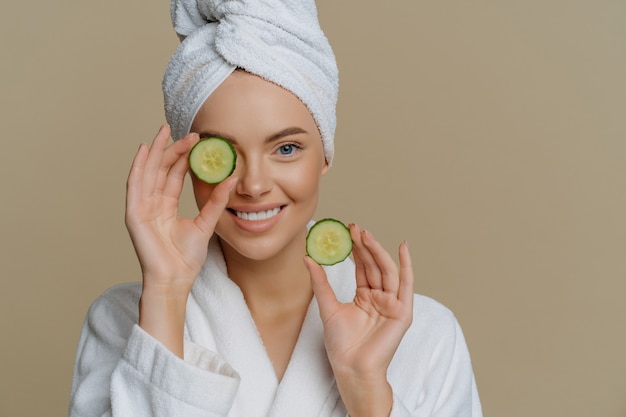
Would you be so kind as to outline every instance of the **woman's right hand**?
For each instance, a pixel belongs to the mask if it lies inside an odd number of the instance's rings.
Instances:
[[[231,177],[215,187],[210,199],[194,219],[178,217],[178,205],[188,167],[188,153],[199,138],[197,134],[190,134],[168,146],[170,127],[163,124],[150,147],[142,143],[133,161],[127,183],[126,224],[141,266],[143,283],[139,325],[158,339],[176,353],[182,355],[182,334],[186,301],[194,281],[206,259],[208,244],[216,224],[228,201],[229,195],[236,182],[236,178]]]

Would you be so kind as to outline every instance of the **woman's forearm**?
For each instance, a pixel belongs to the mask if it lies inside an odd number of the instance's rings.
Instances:
[[[343,401],[347,408],[350,417],[389,417],[393,403],[393,394],[392,389],[385,376],[363,376],[347,373],[343,373],[339,375],[335,375],[338,388]]]
[[[176,355],[182,359],[184,355],[184,325],[188,293],[182,293],[172,294],[144,289],[139,302],[139,326],[156,339]]]

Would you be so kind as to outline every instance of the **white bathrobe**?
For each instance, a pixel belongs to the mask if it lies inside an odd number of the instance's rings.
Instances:
[[[233,417],[345,417],[347,413],[338,391],[323,345],[323,330],[316,301],[312,300],[283,380],[278,380],[239,287],[228,278],[220,246],[212,241],[204,268],[195,283],[188,300],[185,328],[185,360],[178,358],[138,326],[138,303],[141,291],[140,283],[125,284],[110,289],[95,301],[90,309],[81,333],[75,367],[70,406],[70,417],[86,416]],[[461,329],[452,313],[440,304],[423,296],[415,295],[413,323],[403,339],[388,370],[388,379],[395,393],[391,417],[478,417],[482,414],[469,355]],[[350,259],[325,270],[340,301],[352,301],[355,289],[354,266]]]

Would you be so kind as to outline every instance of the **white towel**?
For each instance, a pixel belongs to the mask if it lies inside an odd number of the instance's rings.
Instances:
[[[166,118],[172,129],[172,136],[176,140],[188,133],[194,118],[204,101],[228,76],[236,68],[241,68],[287,89],[299,98],[307,107],[315,119],[322,137],[327,163],[332,163],[334,151],[333,141],[336,124],[336,106],[338,91],[338,72],[333,51],[319,24],[314,0],[172,0],[171,12],[174,28],[182,41],[168,64],[163,81]]]

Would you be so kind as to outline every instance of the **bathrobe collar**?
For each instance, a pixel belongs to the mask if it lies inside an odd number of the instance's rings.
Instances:
[[[215,352],[240,374],[241,381],[238,393],[229,415],[251,417],[297,415],[301,417],[317,417],[323,409],[333,409],[339,400],[339,395],[323,343],[323,327],[320,319],[318,306],[314,296],[309,306],[300,334],[282,381],[278,381],[271,362],[240,289],[228,276],[222,252],[218,241],[215,237],[210,244],[206,263],[194,286],[191,296],[195,302],[188,306],[187,333],[191,340]],[[354,268],[353,262],[349,259],[339,264],[325,269],[330,283],[341,302],[352,301],[355,291]],[[196,315],[192,310],[198,310]]]

